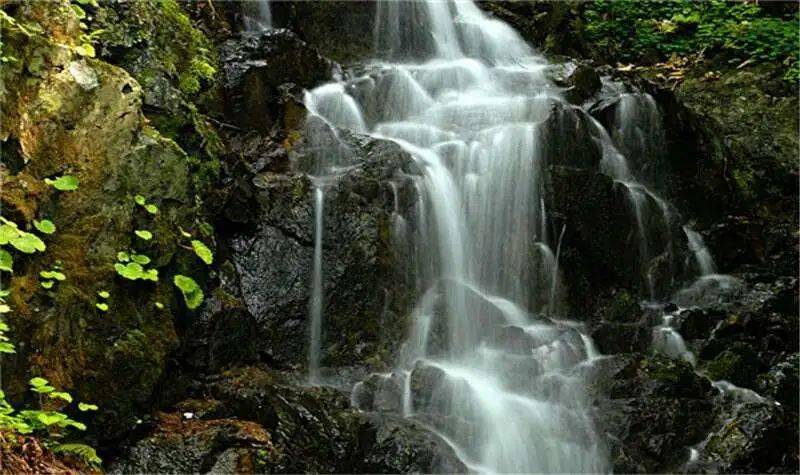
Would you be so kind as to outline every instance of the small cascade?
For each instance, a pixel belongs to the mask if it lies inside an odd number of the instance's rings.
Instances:
[[[256,33],[267,30],[272,29],[272,18],[269,0],[256,0],[244,2],[242,7],[243,13],[243,22],[246,33]]]
[[[698,232],[692,230],[687,226],[683,226],[683,230],[687,237],[689,243],[689,247],[693,254],[701,276],[706,276],[716,274],[716,266],[710,252],[706,246],[702,237]]]
[[[323,283],[322,252],[324,204],[324,189],[322,183],[315,183],[314,194],[314,248],[313,265],[309,311],[310,318],[309,359],[308,365],[309,369],[309,379],[311,383],[318,383],[320,376],[319,372],[321,356],[322,322],[323,314]]]

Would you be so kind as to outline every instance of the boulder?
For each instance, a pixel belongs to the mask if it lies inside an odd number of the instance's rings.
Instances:
[[[323,296],[322,365],[384,364],[402,340],[406,328],[405,319],[415,297],[402,272],[404,261],[401,250],[394,246],[391,233],[393,212],[407,217],[413,227],[410,210],[413,203],[414,189],[406,173],[416,168],[411,157],[391,142],[355,137],[349,137],[349,167],[342,175],[323,184],[322,274]],[[307,359],[309,340],[309,308],[314,259],[316,186],[309,176],[297,173],[283,174],[262,173],[254,177],[246,190],[252,197],[243,218],[250,223],[247,228],[237,231],[227,240],[239,287],[233,293],[241,296],[243,304],[258,323],[259,330],[251,335],[267,355],[267,360],[280,365],[303,365]],[[242,215],[241,203],[233,201],[225,213]],[[298,144],[295,161],[303,163],[304,147]]]
[[[708,381],[695,373],[690,365],[684,361],[657,356],[645,357],[638,353],[611,357],[603,362],[591,386],[594,393],[598,395],[598,411],[602,414],[601,425],[612,437],[611,458],[615,472],[637,473],[672,470],[681,465],[687,458],[687,447],[703,440],[714,421],[712,398],[714,393]]]
[[[243,130],[254,130],[264,135],[276,128],[289,130],[298,128],[302,123],[304,112],[292,113],[302,101],[302,91],[330,79],[335,65],[320,55],[317,51],[288,30],[274,29],[255,34],[245,34],[226,41],[221,47],[224,81],[225,113],[229,121]]]
[[[796,473],[798,462],[798,434],[796,413],[792,416],[786,413],[783,407],[768,403],[746,403],[735,408],[722,427],[711,434],[699,452],[698,460],[687,467],[690,472],[723,473]]]
[[[160,413],[155,428],[151,434],[139,441],[111,466],[109,473],[125,474],[130,473],[211,473],[218,474],[249,473],[260,473],[265,459],[277,456],[277,451],[271,441],[269,434],[258,423],[233,419],[196,419],[193,413]]]

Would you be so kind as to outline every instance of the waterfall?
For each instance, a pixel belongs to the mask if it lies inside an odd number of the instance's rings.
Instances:
[[[692,230],[687,226],[682,226],[688,240],[690,249],[693,253],[695,261],[702,276],[716,274],[716,266],[710,252],[706,246],[702,237],[698,232]]]
[[[577,473],[609,471],[607,448],[595,425],[585,379],[588,370],[599,358],[582,325],[558,319],[559,257],[567,228],[562,226],[553,243],[546,188],[548,137],[544,129],[554,102],[566,103],[544,72],[549,64],[504,23],[488,17],[470,1],[433,1],[381,2],[376,5],[375,38],[376,52],[385,59],[364,65],[362,77],[333,82],[307,92],[304,98],[312,120],[318,120],[309,141],[320,146],[314,173],[327,169],[340,153],[336,147],[324,147],[340,128],[395,142],[411,156],[422,174],[412,178],[418,193],[412,216],[402,216],[395,207],[395,229],[411,241],[413,278],[421,297],[410,317],[408,336],[399,353],[393,373],[380,375],[379,381],[397,381],[399,416],[414,418],[447,441],[472,471],[504,473]],[[320,317],[321,282],[317,281],[322,227],[321,204],[315,206],[315,260],[312,286],[310,372],[318,372]],[[627,171],[624,159],[611,168]],[[360,383],[352,399],[357,404],[356,392],[368,390]],[[627,172],[616,177],[635,183]],[[621,156],[608,138],[609,151]]]
[[[323,293],[322,254],[324,199],[324,191],[322,183],[315,183],[314,198],[314,248],[310,306],[309,311],[310,318],[309,355],[309,378],[312,383],[319,381],[319,373],[321,354],[322,318]]]
[[[269,2],[269,0],[256,0],[244,2],[242,9],[243,13],[243,22],[245,31],[250,33],[264,31],[272,28],[272,17]]]

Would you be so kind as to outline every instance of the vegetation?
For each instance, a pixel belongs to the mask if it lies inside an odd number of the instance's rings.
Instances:
[[[587,39],[604,54],[634,62],[653,62],[666,59],[673,55],[684,55],[715,50],[724,53],[731,64],[752,63],[776,63],[781,65],[786,79],[792,81],[800,80],[800,67],[798,63],[798,22],[800,18],[796,4],[784,8],[780,6],[768,10],[755,2],[731,2],[720,0],[702,1],[683,0],[675,1],[599,0],[587,4],[583,14]]]

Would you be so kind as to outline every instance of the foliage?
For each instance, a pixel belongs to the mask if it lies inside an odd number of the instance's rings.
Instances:
[[[599,0],[587,4],[583,14],[585,22],[587,39],[603,52],[626,61],[664,60],[672,54],[684,55],[715,49],[727,53],[732,63],[750,62],[781,64],[785,70],[785,79],[793,81],[798,80],[798,41],[800,16],[796,10],[772,17],[758,3],[715,0],[700,2],[688,0],[671,1]]]
[[[158,282],[158,270],[154,268],[146,269],[142,266],[149,264],[151,261],[148,256],[134,253],[129,253],[121,251],[116,254],[118,262],[113,265],[117,273],[124,278],[131,280],[149,280],[154,282]]]
[[[206,264],[209,265],[213,263],[213,254],[211,250],[202,242],[198,240],[192,240],[191,243],[192,248],[197,256]]]
[[[69,454],[76,456],[92,466],[99,467],[102,462],[102,460],[93,448],[85,444],[75,443],[68,443],[66,444],[58,444],[53,448],[53,452]]]
[[[0,243],[0,247],[9,244],[14,248],[19,251],[27,254],[31,254],[37,252],[42,252],[46,249],[46,245],[40,238],[33,234],[19,229],[17,224],[1,216],[0,217]]]
[[[179,274],[174,276],[173,281],[174,285],[182,292],[186,304],[189,309],[196,309],[203,301],[204,295],[198,284],[192,278]]]
[[[153,236],[151,232],[147,230],[135,230],[134,232],[136,236],[143,240],[147,241],[151,240]]]
[[[60,191],[73,191],[78,189],[79,185],[79,180],[75,177],[71,175],[64,175],[55,179],[46,178],[44,182],[52,186],[56,189]]]
[[[148,213],[153,214],[157,214],[159,210],[157,206],[151,203],[147,202],[144,196],[137,194],[134,198],[135,203],[140,206],[144,208]]]
[[[56,230],[56,226],[49,220],[45,219],[40,221],[36,220],[33,221],[34,227],[40,232],[44,234],[53,234]]]

